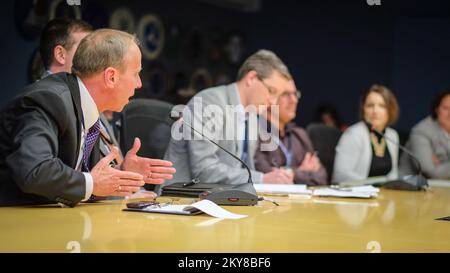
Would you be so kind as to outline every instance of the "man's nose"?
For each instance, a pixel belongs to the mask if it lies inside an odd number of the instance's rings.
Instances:
[[[138,78],[138,84],[137,89],[140,89],[142,86],[142,82],[140,76]]]

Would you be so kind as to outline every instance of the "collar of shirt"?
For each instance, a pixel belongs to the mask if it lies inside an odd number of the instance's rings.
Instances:
[[[240,96],[237,84],[235,82],[233,85],[233,90],[234,88],[237,97],[238,105],[236,105],[236,111],[238,119],[239,122],[243,123],[247,117],[246,118],[246,113],[244,107],[241,102]]]
[[[99,118],[99,113],[96,105],[94,101],[86,87],[82,81],[79,77],[77,77],[80,93],[81,105],[83,116],[84,122],[83,126],[85,131],[89,130],[95,123]]]

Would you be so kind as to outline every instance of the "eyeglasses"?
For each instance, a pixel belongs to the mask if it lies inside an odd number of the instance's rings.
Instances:
[[[295,90],[297,91],[286,91],[282,93],[279,97],[281,98],[285,98],[294,97],[298,100],[300,100],[302,96],[302,94],[300,90]]]
[[[259,76],[256,77],[259,79],[259,80],[265,87],[268,91],[270,95],[270,96],[275,97],[276,97],[277,93],[277,92],[276,88],[270,86],[265,83],[263,79]]]

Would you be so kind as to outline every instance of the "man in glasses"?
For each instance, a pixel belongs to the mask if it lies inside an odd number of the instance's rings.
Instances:
[[[267,115],[267,120],[278,129],[278,134],[273,136],[277,145],[277,149],[272,151],[264,151],[257,149],[255,157],[255,166],[256,170],[266,173],[270,173],[275,168],[282,168],[289,171],[293,174],[293,181],[274,181],[283,184],[290,184],[325,185],[327,184],[327,174],[318,157],[314,151],[314,147],[305,130],[299,127],[291,121],[296,117],[297,106],[302,94],[297,89],[293,80],[290,80],[287,87],[278,98],[276,105],[279,105],[279,118],[275,118],[271,115]]]
[[[292,77],[286,66],[273,52],[266,50],[260,50],[247,58],[239,70],[236,83],[211,88],[201,91],[191,99],[187,105],[188,115],[183,110],[183,121],[187,123],[211,138],[220,145],[238,157],[248,165],[252,171],[252,179],[254,183],[274,183],[293,180],[293,174],[279,167],[265,174],[255,171],[254,157],[258,144],[257,122],[252,122],[257,114],[276,102],[281,92],[289,88]],[[191,132],[189,128],[183,126],[183,130],[188,129],[189,133],[180,138],[175,135],[176,130],[172,129],[172,137],[164,158],[173,162],[177,172],[172,180],[166,181],[165,185],[177,182],[184,182],[196,179],[202,183],[215,183],[238,184],[247,182],[248,174],[239,161],[231,157],[204,138],[196,133]],[[228,111],[233,108],[237,111]]]

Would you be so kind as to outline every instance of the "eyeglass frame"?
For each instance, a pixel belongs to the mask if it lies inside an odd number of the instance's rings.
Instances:
[[[258,75],[256,75],[257,79],[261,82],[268,91],[270,96],[274,98],[275,98],[279,97],[277,95],[276,97],[277,91],[276,92],[277,89],[273,87],[268,85],[264,82],[263,78],[262,78]]]
[[[300,90],[295,90],[294,92],[286,91],[282,93],[278,96],[278,98],[282,98],[281,97],[289,95],[290,96],[294,95],[297,100],[300,100],[302,98],[302,94]]]
[[[263,79],[259,75],[255,75],[258,79],[265,87],[268,91],[270,96],[271,96],[278,99],[288,93],[290,93],[289,95],[295,94],[298,101],[299,100],[300,100],[302,96],[302,94],[300,90],[296,90],[295,92],[288,92],[284,91],[284,92],[277,96],[276,95],[277,91],[273,91],[276,90],[278,90],[277,89],[273,87],[266,84]]]

